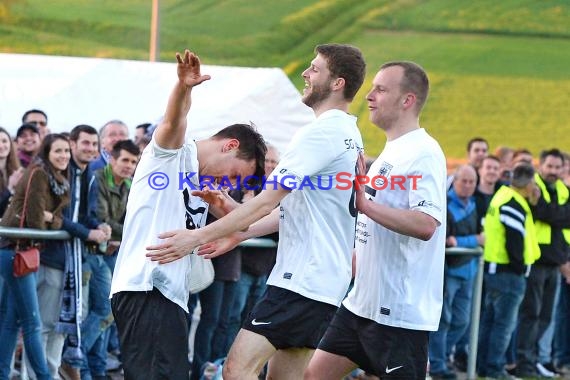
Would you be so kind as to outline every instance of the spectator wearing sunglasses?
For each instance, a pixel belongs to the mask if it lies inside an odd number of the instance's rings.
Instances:
[[[48,120],[47,115],[44,111],[37,109],[32,109],[25,112],[22,117],[22,124],[34,124],[38,129],[41,142],[46,135],[50,133],[48,126]]]

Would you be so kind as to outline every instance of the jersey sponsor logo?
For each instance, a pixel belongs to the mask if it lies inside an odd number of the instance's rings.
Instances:
[[[394,371],[403,367],[403,365],[401,365],[400,366],[389,368],[387,365],[386,367],[386,371],[385,369],[386,374],[388,374]]]
[[[273,322],[266,322],[256,321],[256,319],[253,319],[251,322],[251,324],[255,326],[264,325],[268,325],[272,323]]]
[[[283,278],[285,279],[289,279],[287,280],[291,279],[293,274],[288,272],[286,272],[283,274]]]
[[[423,201],[418,202],[417,207],[433,208],[439,211],[441,211],[441,208],[431,201],[425,200],[421,200]]]
[[[375,184],[378,188],[383,186],[386,179],[390,173],[393,167],[394,166],[386,162],[382,162],[381,166],[378,172],[379,177],[375,179]]]

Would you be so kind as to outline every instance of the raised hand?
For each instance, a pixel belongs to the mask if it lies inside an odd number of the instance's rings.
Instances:
[[[358,183],[355,183],[355,197],[356,207],[361,213],[367,204],[368,201],[365,196],[365,186]],[[357,170],[356,174],[361,176],[366,175],[366,165],[364,155],[362,152],[359,155],[357,162]]]
[[[186,49],[182,57],[177,51],[176,56],[178,62],[177,73],[180,81],[184,83],[187,87],[193,87],[198,85],[205,81],[210,79],[210,75],[201,75],[200,68],[200,61],[198,56]]]

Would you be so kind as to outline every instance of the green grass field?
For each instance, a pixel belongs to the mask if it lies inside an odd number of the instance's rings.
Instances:
[[[536,154],[542,149],[554,146],[570,151],[570,3],[565,0],[480,0],[476,1],[460,0],[268,0],[260,2],[241,0],[161,0],[161,60],[170,62],[175,51],[188,47],[198,52],[206,64],[254,66],[276,66],[284,68],[299,89],[303,85],[299,74],[312,57],[314,45],[325,42],[348,42],[361,47],[368,63],[368,78],[351,109],[358,115],[367,153],[375,156],[384,144],[383,133],[368,122],[365,95],[372,77],[382,62],[398,59],[414,60],[425,67],[431,77],[432,91],[421,122],[440,142],[449,157],[465,157],[465,145],[470,136],[488,137],[492,149],[498,145],[528,148]],[[0,4],[0,51],[7,52],[123,58],[143,60],[148,59],[151,0],[134,0],[3,0]]]

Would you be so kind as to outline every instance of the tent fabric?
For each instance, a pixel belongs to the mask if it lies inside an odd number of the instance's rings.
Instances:
[[[47,112],[49,129],[53,132],[69,131],[77,124],[87,124],[99,129],[107,120],[118,119],[124,121],[129,127],[132,138],[136,125],[147,122],[153,123],[159,120],[165,109],[168,97],[176,79],[176,63],[168,63],[89,58],[12,54],[0,54],[0,125],[15,135],[16,129],[20,126],[23,113],[33,107]],[[266,139],[282,151],[286,146],[296,130],[314,119],[313,111],[301,102],[299,92],[280,68],[251,68],[202,65],[202,73],[211,75],[212,79],[193,89],[193,103],[188,119],[188,131],[194,139],[207,138],[227,125],[253,122]]]

